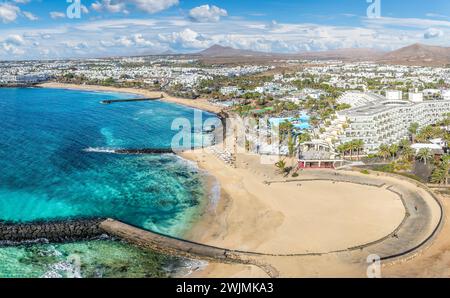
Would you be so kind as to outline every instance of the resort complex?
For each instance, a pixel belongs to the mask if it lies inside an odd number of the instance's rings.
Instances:
[[[356,98],[355,108],[350,109],[338,112],[337,117],[345,118],[348,123],[348,128],[345,129],[340,141],[344,143],[356,140],[361,140],[365,143],[365,148],[368,152],[372,153],[377,151],[381,145],[399,143],[401,140],[409,138],[409,129],[413,123],[417,123],[419,129],[442,122],[450,111],[450,100],[434,100],[415,102],[400,99],[392,100],[369,94],[364,94],[366,97],[378,99],[359,105],[360,101]],[[347,102],[354,103],[349,98]]]

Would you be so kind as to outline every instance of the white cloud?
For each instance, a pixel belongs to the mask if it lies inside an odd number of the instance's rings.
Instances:
[[[177,0],[127,0],[130,2],[134,3],[138,9],[139,9],[148,13],[156,13],[167,9],[173,6],[178,5],[179,1]]]
[[[219,23],[190,22],[185,16],[156,16],[141,18],[119,18],[95,20],[84,19],[80,22],[71,22],[62,24],[54,23],[45,27],[0,26],[0,59],[14,59],[13,52],[29,58],[52,58],[114,56],[160,53],[169,49],[181,52],[194,52],[216,44],[243,49],[271,52],[288,53],[358,47],[392,50],[418,42],[423,42],[425,35],[436,37],[427,39],[427,43],[437,45],[450,46],[450,41],[444,37],[450,35],[450,26],[445,26],[448,22],[437,24],[427,19],[423,22],[433,24],[425,28],[418,20],[409,19],[404,22],[400,19],[383,20],[379,23],[363,19],[361,26],[337,26],[307,23],[296,23],[273,22],[226,18]],[[17,38],[15,44],[1,39],[14,35],[22,36],[25,43],[21,45]]]
[[[91,5],[92,9],[98,12],[105,11],[111,13],[129,13],[126,9],[126,4],[122,2],[114,3],[113,4],[111,0],[102,0],[101,2],[97,1],[95,2]]]
[[[4,23],[8,23],[12,22],[16,20],[20,12],[20,8],[14,5],[13,5],[6,3],[0,3],[0,20]]]
[[[63,43],[63,45],[70,49],[75,50],[75,51],[87,49],[89,47],[87,43],[86,42],[72,41],[67,41]]]
[[[102,0],[94,2],[91,6],[94,10],[98,12],[105,11],[111,13],[124,13],[128,15],[129,11],[126,4],[132,4],[136,9],[152,14],[165,10],[173,6],[178,5],[179,1],[177,0],[118,0],[114,1],[110,0]]]
[[[30,12],[24,11],[23,14],[28,20],[33,21],[37,21],[38,19],[39,18]]]
[[[85,5],[81,5],[81,12],[85,14],[88,14],[89,12],[89,10]]]
[[[6,38],[3,42],[5,42],[14,45],[19,46],[25,44],[25,42],[24,38],[20,35],[16,35],[11,35]]]
[[[211,6],[207,4],[208,5],[204,5],[191,9],[189,13],[189,17],[192,21],[197,22],[217,22],[221,19],[219,18],[228,16],[228,12],[226,10],[213,5],[214,6]]]
[[[429,28],[424,34],[424,38],[427,39],[438,38],[443,36],[444,34],[445,33],[441,30],[433,28]]]
[[[133,47],[156,47],[160,46],[159,44],[149,40],[144,37],[143,34],[138,33],[130,36],[122,36],[111,41],[112,40],[104,40],[100,41],[101,46],[108,48],[115,47],[128,47],[126,48]]]
[[[423,19],[415,18],[395,18],[383,17],[381,18],[369,18],[365,19],[364,23],[368,25],[377,27],[388,26],[404,27],[413,28],[418,28],[441,27],[450,27],[450,22],[442,20]]]
[[[52,11],[51,13],[50,11],[50,16],[52,19],[65,18],[66,16],[66,14],[62,12],[60,12]]]
[[[213,44],[213,41],[205,36],[189,28],[187,28],[182,31],[178,32],[173,32],[169,34],[160,34],[159,37],[160,41],[166,42],[172,45],[186,49],[198,49],[205,48]]]
[[[25,41],[23,37],[21,35],[15,34],[14,35],[10,35],[0,42],[0,48],[4,51],[9,55],[21,56],[25,54],[26,53],[24,49],[20,47],[24,45],[25,45]]]

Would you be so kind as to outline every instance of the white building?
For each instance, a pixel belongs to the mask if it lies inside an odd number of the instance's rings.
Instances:
[[[414,151],[415,149],[416,155],[420,150],[424,149],[428,149],[434,151],[438,151],[442,150],[442,148],[441,146],[437,144],[423,143],[417,143],[412,145],[411,146]]]
[[[443,90],[442,93],[442,98],[445,100],[450,100],[450,90]]]
[[[419,102],[423,102],[423,93],[415,92],[410,92],[408,95],[408,97],[409,101],[416,102],[416,103]]]
[[[385,100],[386,98],[374,93],[367,93],[355,91],[350,91],[352,92],[346,92],[338,98],[337,102],[340,104],[347,104],[353,107],[363,106],[368,104],[371,103]]]
[[[389,90],[387,91],[386,92],[386,99],[391,100],[401,100],[403,98],[403,94],[402,91],[393,90]]]
[[[392,144],[397,143],[403,139],[408,138],[409,134],[408,130],[412,123],[418,123],[420,128],[436,123],[444,119],[446,114],[450,112],[450,100],[442,100],[426,101],[415,103],[402,100],[385,100],[381,102],[373,102],[363,106],[343,111],[337,112],[338,116],[347,118],[349,124],[340,137],[340,142],[345,143],[354,140],[360,140],[364,141],[367,152],[375,152],[383,144]]]
[[[220,90],[221,94],[226,95],[236,94],[237,95],[241,93],[238,87],[234,86],[225,86],[227,87],[222,87]]]

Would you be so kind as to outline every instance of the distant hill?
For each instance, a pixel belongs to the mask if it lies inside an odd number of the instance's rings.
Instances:
[[[295,55],[300,58],[309,59],[316,59],[339,60],[374,60],[380,58],[385,52],[379,50],[366,48],[351,48],[347,49],[339,49],[327,51],[309,52],[305,52]]]
[[[257,57],[268,56],[272,56],[275,54],[254,51],[248,50],[243,50],[237,49],[230,47],[226,47],[218,45],[214,45],[209,48],[198,53],[197,54],[201,56],[208,57],[236,57],[246,56]]]
[[[382,56],[384,52],[372,49],[367,49],[363,48],[357,49],[340,49],[327,51],[311,52],[304,52],[295,54],[270,53],[247,50],[242,50],[218,45],[214,45],[211,47],[196,54],[205,57],[241,57],[245,56],[250,57],[272,57],[270,58],[278,57],[302,59],[341,59],[346,60],[350,59],[355,60],[368,60],[378,58]]]
[[[171,50],[166,50],[166,51],[160,54],[160,55],[167,56],[176,55],[178,54]]]
[[[247,50],[243,50],[216,45],[193,55],[205,57],[206,58],[227,58],[231,59],[244,58],[252,58],[260,60],[278,58],[290,59],[321,60],[365,61],[372,61],[380,63],[393,64],[427,66],[443,66],[450,65],[450,48],[420,44],[415,44],[390,52],[384,52],[379,50],[367,48],[359,48],[339,49],[326,51],[308,52],[304,52],[293,54],[270,53]]]
[[[450,48],[446,47],[433,46],[421,44],[415,44],[387,53],[381,57],[377,61],[379,62],[393,64],[402,64],[424,66],[430,65],[431,66],[447,65],[450,64]]]

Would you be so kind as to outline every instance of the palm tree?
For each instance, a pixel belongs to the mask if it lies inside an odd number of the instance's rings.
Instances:
[[[277,167],[277,168],[280,174],[284,174],[286,170],[286,162],[285,160],[281,160],[279,161],[274,165]]]
[[[417,134],[419,128],[419,124],[417,123],[412,123],[409,128],[408,130],[411,136],[411,139],[412,143],[415,143],[415,137]]]
[[[294,125],[290,122],[286,120],[287,121],[285,121],[279,125],[279,133],[280,143],[283,143],[287,135],[292,132],[293,126]]]
[[[409,144],[408,146],[406,146],[402,147],[402,151],[401,152],[402,158],[408,161],[409,161],[413,160],[415,156],[415,152]]]
[[[396,157],[399,150],[399,146],[397,144],[393,144],[389,147],[389,151],[393,161],[394,159],[395,161],[395,157]]]
[[[299,136],[298,143],[300,144],[311,141],[312,138],[310,134],[308,133],[303,133]]]
[[[447,127],[450,126],[450,113],[447,113],[445,116],[444,120],[442,121],[442,125]]]
[[[420,149],[417,155],[417,159],[418,157],[426,166],[427,164],[427,162],[433,158],[433,155],[430,149],[426,148],[421,148],[423,149]]]
[[[431,177],[431,181],[432,183],[441,184],[447,184],[448,182],[450,167],[450,160],[449,156],[444,156],[441,161],[440,165],[434,170]]]
[[[288,146],[289,156],[292,157],[293,157],[295,152],[296,138],[292,136],[292,132],[289,132],[288,141]]]
[[[359,158],[361,154],[360,154],[362,150],[363,150],[365,145],[363,140],[355,140],[354,143],[355,149],[357,150],[357,154],[358,158]]]
[[[383,145],[380,146],[378,152],[378,156],[382,157],[385,162],[390,155],[391,157],[391,152],[389,146],[383,144]]]
[[[338,152],[340,152],[345,160],[346,152],[346,148],[345,144],[342,144],[337,147]]]
[[[399,143],[399,145],[402,150],[407,147],[410,147],[411,145],[410,141],[407,139],[402,139]]]
[[[427,126],[421,130],[417,136],[417,140],[418,140],[421,142],[425,142],[428,140],[439,136],[442,135],[442,132],[440,128],[439,127]]]
[[[355,146],[354,142],[348,142],[347,144],[346,142],[346,147],[347,151],[351,152],[350,153],[350,160],[353,160],[353,155],[355,147]]]

